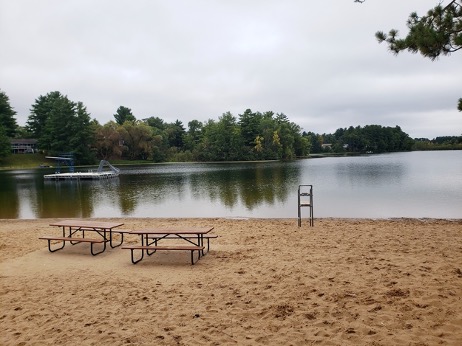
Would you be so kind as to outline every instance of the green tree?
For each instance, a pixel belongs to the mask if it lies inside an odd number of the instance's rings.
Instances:
[[[38,144],[40,148],[45,150],[49,153],[54,155],[59,153],[72,151],[70,145],[70,136],[74,136],[73,127],[73,119],[75,112],[75,104],[66,97],[61,95],[60,97],[54,100],[50,107],[43,131],[38,139]]]
[[[37,98],[32,106],[31,112],[28,118],[26,125],[27,131],[31,132],[34,137],[38,139],[38,138],[42,137],[43,131],[44,133],[46,123],[50,116],[55,101],[63,97],[59,91],[51,92],[44,96],[42,95]]]
[[[91,120],[90,115],[82,102],[77,102],[75,106],[75,112],[72,119],[71,132],[72,130],[73,135],[69,137],[69,144],[76,158],[78,158],[81,163],[91,163],[95,161],[95,157],[93,149],[95,138],[94,128],[91,124]]]
[[[396,54],[406,50],[412,53],[419,53],[425,57],[433,60],[437,59],[440,55],[448,55],[462,49],[462,0],[453,0],[443,7],[441,3],[429,10],[425,16],[420,16],[415,12],[411,13],[407,21],[407,25],[409,29],[407,36],[403,38],[398,38],[399,30],[391,29],[388,34],[378,30],[375,35],[379,43],[386,42],[390,51]],[[458,110],[462,112],[462,98],[458,100]],[[363,3],[366,0],[355,0],[355,2]]]
[[[250,110],[252,109],[247,109],[244,113],[239,115],[239,124],[244,142],[245,146],[252,147],[257,137],[260,133],[260,126],[262,118],[262,114],[258,112],[255,113]]]
[[[4,128],[2,124],[0,122],[0,159],[3,158],[7,157],[11,152],[11,143],[9,137],[8,137]]]
[[[327,134],[322,135],[323,138],[331,144],[334,151],[339,152],[346,150],[350,152],[365,152],[369,151],[377,153],[387,152],[404,151],[411,150],[414,142],[407,134],[403,132],[399,126],[393,127],[383,127],[379,125],[367,125],[363,127],[359,126],[355,127],[351,126],[347,129],[338,129],[333,135]]]
[[[346,144],[349,152],[365,152],[368,145],[366,139],[362,137],[360,133],[361,129],[360,126],[356,127],[351,126],[344,131],[344,135],[338,140],[345,144]]]
[[[167,125],[162,118],[152,116],[143,120],[145,124],[151,127],[152,131],[152,160],[155,162],[162,162],[166,161],[169,157],[169,153],[168,135],[166,132]]]
[[[26,126],[18,126],[17,129],[15,136],[15,138],[19,138],[28,139],[35,138],[33,135]]]
[[[242,138],[240,133],[240,129],[234,116],[229,112],[222,115],[217,122],[210,120],[203,126],[203,134],[200,146],[200,150],[199,159],[203,161],[230,161],[242,159]]]
[[[304,157],[308,156],[311,150],[311,142],[309,137],[304,136],[299,133],[296,133],[295,136],[294,146],[295,154],[298,157]]]
[[[183,149],[184,145],[184,143],[183,139],[185,135],[186,132],[182,122],[178,120],[177,119],[174,123],[168,124],[167,125],[165,131],[165,132],[167,136],[169,147],[176,147],[178,151],[179,150]]]
[[[185,135],[184,140],[185,149],[188,150],[193,153],[193,157],[197,157],[197,150],[201,139],[203,126],[203,123],[197,120],[193,120],[189,122],[188,123],[188,129]]]
[[[273,159],[281,159],[283,150],[282,151],[282,146],[280,138],[278,131],[274,130],[276,131],[273,131],[272,142],[272,146],[273,150],[276,155]]]
[[[114,115],[115,121],[116,119],[117,124],[122,125],[127,121],[136,121],[136,119],[134,115],[132,113],[131,109],[124,106],[120,106]]]
[[[5,92],[0,90],[0,124],[3,128],[5,133],[7,137],[13,138],[17,130],[17,125],[15,117],[16,113],[11,106],[9,99]]]
[[[157,117],[150,117],[146,119],[144,119],[144,120],[146,124],[152,127],[156,128],[160,130],[164,130],[165,128],[165,124],[163,120],[161,118]]]
[[[407,22],[409,32],[405,38],[401,39],[398,38],[398,30],[393,29],[387,34],[381,31],[376,32],[376,37],[379,42],[387,42],[390,50],[396,54],[404,50],[407,50],[413,53],[421,53],[423,56],[434,60],[441,55],[448,55],[461,49],[462,47],[462,1],[452,0],[447,6],[443,7],[441,3],[427,12],[427,15],[421,17],[415,12],[411,13]]]
[[[32,107],[31,113],[28,119],[27,126],[37,139],[38,143],[40,149],[44,150],[49,154],[56,155],[65,152],[69,152],[74,153],[76,164],[89,164],[95,162],[91,149],[94,137],[89,113],[81,102],[76,103],[72,101],[66,96],[61,95],[57,90],[44,96],[40,96]]]
[[[279,138],[280,148],[279,152],[278,159],[287,160],[292,160],[296,158],[297,154],[295,150],[296,137],[300,142],[301,138],[300,131],[300,127],[296,124],[289,121],[287,115],[280,113],[276,115],[275,121],[277,125],[277,134]],[[306,153],[307,147],[303,147],[307,142],[303,141],[298,144],[300,150],[300,154]]]
[[[98,124],[95,130],[95,138],[94,147],[97,153],[97,156],[101,159],[107,160],[117,158],[121,158],[122,154],[122,147],[121,136],[118,130],[119,127],[120,126],[113,121],[111,121],[102,126]]]
[[[139,159],[143,160],[147,160],[152,154],[152,148],[153,132],[151,127],[142,122],[138,122],[126,121],[119,129],[120,134],[123,141],[126,152],[129,159],[134,160]]]
[[[168,148],[167,143],[165,136],[162,135],[158,133],[157,134],[155,130],[153,131],[152,146],[152,160],[155,162],[162,162],[166,161],[168,152]]]
[[[257,158],[260,159],[277,159],[280,146],[279,137],[275,143],[274,136],[275,130],[277,134],[277,124],[274,118],[274,112],[266,112],[262,114],[259,132],[261,137],[260,141],[262,148],[261,155],[259,152]]]
[[[246,159],[242,157],[244,145],[240,127],[239,126],[236,118],[230,112],[226,112],[219,118],[218,127],[218,133],[220,145],[225,148],[225,151],[221,153],[223,160],[229,161]]]
[[[317,134],[312,132],[309,132],[305,133],[305,132],[301,135],[304,137],[308,138],[310,145],[310,151],[314,153],[320,153],[322,150],[321,143],[322,145],[322,140],[321,136]]]

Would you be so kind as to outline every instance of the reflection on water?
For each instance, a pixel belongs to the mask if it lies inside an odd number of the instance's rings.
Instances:
[[[5,219],[12,219],[19,218],[20,198],[20,190],[17,189],[19,182],[14,175],[4,174],[1,176],[0,191],[0,218]],[[25,196],[21,196],[24,201],[27,197]]]
[[[241,205],[250,210],[263,203],[273,204],[275,200],[285,202],[291,189],[290,184],[295,184],[298,179],[298,167],[274,162],[276,163],[257,163],[193,165],[177,165],[154,167],[149,171],[136,169],[123,170],[120,176],[119,197],[125,206],[129,204],[130,208],[122,208],[124,215],[132,214],[138,205],[149,205],[153,214],[158,215],[160,209],[171,206],[170,216],[175,216],[175,212],[180,216],[186,212],[189,216],[194,216],[196,212],[207,209],[211,210],[215,205],[222,205],[227,208],[231,208]]]
[[[47,169],[4,171],[0,172],[0,218],[54,218],[125,217],[297,217],[297,189],[299,184],[314,184],[315,217],[429,217],[462,218],[462,152],[425,152],[302,160],[289,163],[274,162],[260,163],[182,164],[169,164],[134,167],[122,167],[121,175],[115,179],[96,181],[44,181],[43,175],[50,173]]]
[[[241,204],[248,210],[251,210],[263,203],[273,205],[276,200],[283,202],[287,200],[291,186],[298,180],[299,174],[299,168],[290,165],[272,164],[256,164],[237,169],[224,169],[207,174],[193,174],[190,178],[190,187],[192,196],[196,199],[202,199],[206,198],[217,203],[221,203],[228,207],[234,207]]]

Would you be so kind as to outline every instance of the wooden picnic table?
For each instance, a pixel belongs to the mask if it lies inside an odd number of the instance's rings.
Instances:
[[[113,248],[120,246],[123,242],[123,234],[129,231],[118,231],[113,229],[124,224],[120,222],[108,222],[74,219],[73,219],[56,222],[49,225],[54,226],[62,227],[62,237],[52,236],[43,236],[38,239],[43,239],[48,241],[48,248],[50,252],[54,252],[63,249],[66,242],[70,242],[73,245],[80,243],[91,243],[91,251],[92,255],[100,254],[106,250],[106,243],[109,242],[110,246]],[[113,233],[119,233],[121,236],[121,241],[117,244],[113,244]],[[85,231],[94,232],[100,237],[96,238],[89,238],[85,237]],[[62,246],[54,249],[51,248],[51,241],[62,241]],[[102,244],[102,250],[95,252],[93,246],[95,244]],[[81,237],[75,237],[76,234],[81,234]]]
[[[174,251],[179,250],[186,250],[191,252],[191,264],[195,264],[194,257],[194,251],[198,252],[198,260],[205,255],[204,238],[207,238],[209,248],[209,238],[211,237],[209,234],[215,227],[200,227],[198,228],[159,228],[134,230],[129,233],[131,234],[140,236],[141,245],[132,245],[122,247],[122,249],[131,249],[131,255],[132,263],[136,264],[144,258],[144,251],[149,256],[150,256],[159,250]],[[165,239],[175,239],[185,241],[186,245],[181,245],[159,246],[158,242]],[[141,251],[141,256],[138,260],[134,258],[134,253],[135,249]]]

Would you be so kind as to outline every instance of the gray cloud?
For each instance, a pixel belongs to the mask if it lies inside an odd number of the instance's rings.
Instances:
[[[18,122],[23,125],[36,98],[56,89],[75,101],[83,101],[92,116],[102,123],[112,120],[116,109],[121,105],[131,108],[138,119],[156,115],[170,122],[179,119],[183,121],[217,119],[223,112],[230,111],[236,116],[245,110],[282,112],[308,132],[330,133],[341,127],[374,124],[386,126],[399,126],[413,137],[434,137],[442,135],[460,135],[462,131],[462,114],[457,112],[456,103],[462,95],[462,61],[460,53],[432,62],[418,55],[402,53],[397,57],[388,52],[386,46],[377,44],[374,37],[375,31],[396,28],[405,33],[405,22],[410,12],[415,11],[422,14],[435,5],[435,0],[408,0],[369,1],[360,5],[348,0],[336,0],[315,2],[263,0],[236,1],[216,0],[132,0],[67,1],[51,0],[0,0],[0,39],[2,46],[0,57],[0,88],[5,91],[18,114]]]

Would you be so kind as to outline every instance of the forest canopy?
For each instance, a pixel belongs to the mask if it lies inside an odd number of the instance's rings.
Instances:
[[[260,112],[247,109],[236,116],[229,112],[224,113],[216,120],[212,119],[202,122],[194,119],[185,125],[180,119],[170,123],[159,117],[152,116],[144,119],[137,119],[129,107],[120,106],[114,114],[114,119],[104,124],[92,119],[83,103],[73,101],[58,91],[53,91],[36,99],[32,107],[25,127],[17,126],[14,112],[5,93],[1,98],[0,157],[5,157],[11,152],[9,138],[33,138],[37,140],[39,151],[48,155],[57,155],[72,153],[76,164],[93,164],[99,160],[120,160],[160,162],[279,160],[292,160],[298,158],[308,157],[310,153],[378,153],[413,150],[416,142],[398,126],[392,127],[384,127],[380,125],[370,125],[345,128],[340,128],[332,134],[318,134],[311,132],[302,132],[300,126],[290,121],[286,114],[269,111]],[[421,138],[418,142],[419,149],[423,150],[440,146],[451,149],[460,147],[461,139],[450,137],[443,143],[430,143]]]

